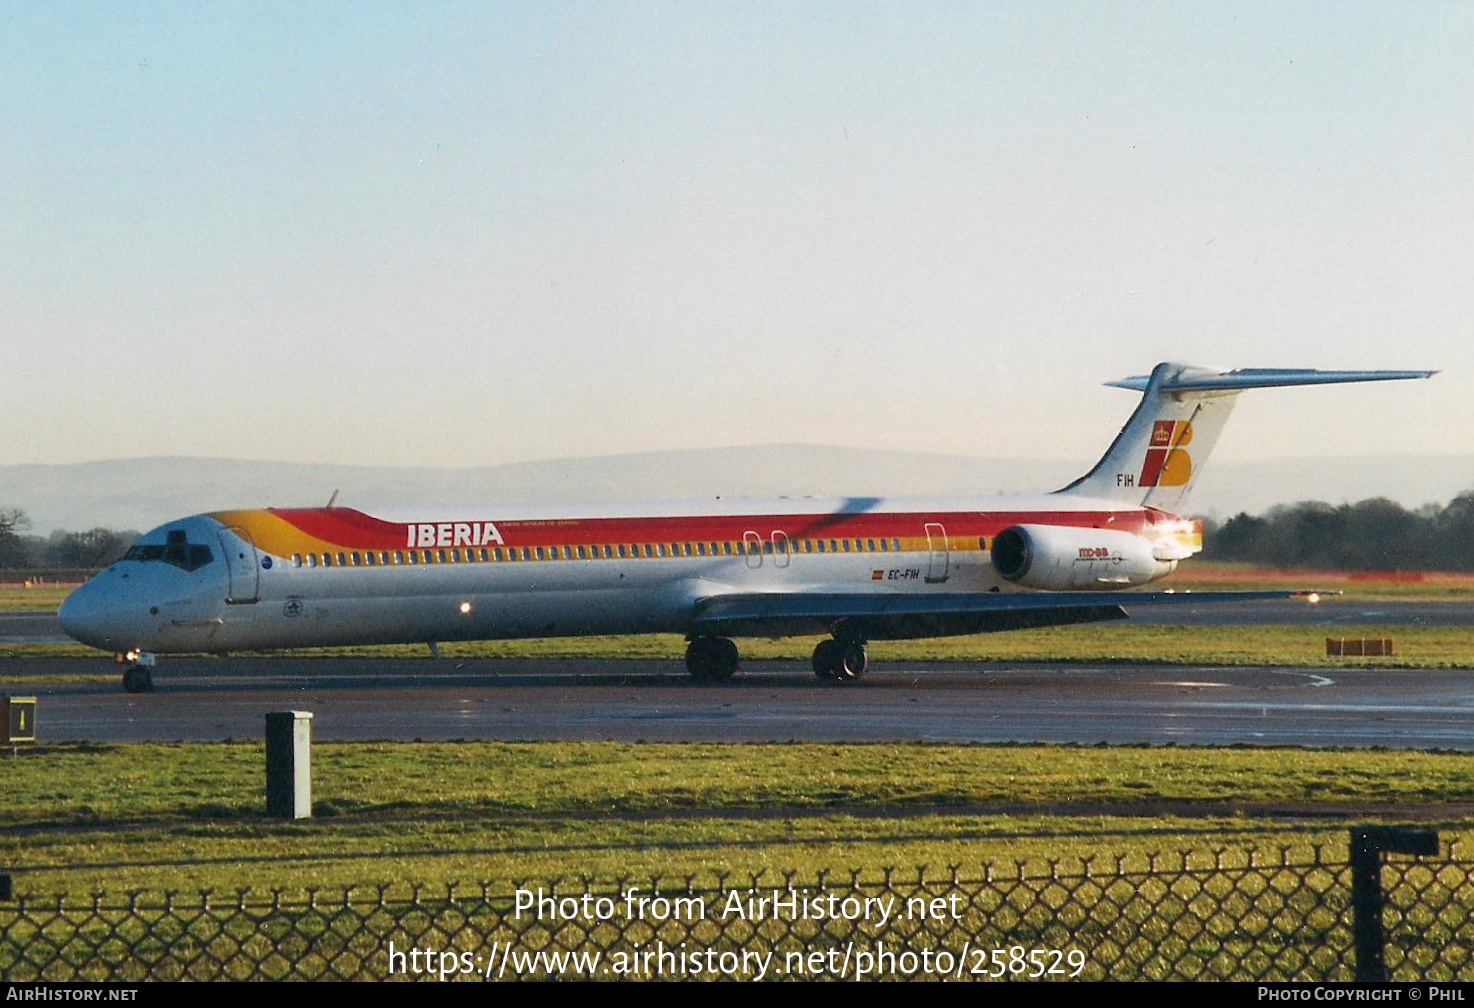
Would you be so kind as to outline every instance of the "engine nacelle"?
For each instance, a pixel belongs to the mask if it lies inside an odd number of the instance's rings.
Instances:
[[[1151,541],[1132,533],[1116,530],[1040,525],[1016,525],[1008,528],[993,538],[991,556],[995,569],[1007,581],[1031,588],[1045,590],[1098,589],[1121,588],[1144,584],[1166,575],[1175,569],[1177,561],[1156,559]]]

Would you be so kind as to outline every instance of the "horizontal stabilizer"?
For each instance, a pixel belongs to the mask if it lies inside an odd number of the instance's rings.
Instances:
[[[1393,380],[1427,379],[1438,371],[1401,371],[1387,370],[1365,371],[1328,371],[1309,369],[1240,369],[1216,374],[1189,371],[1167,379],[1157,389],[1165,393],[1184,392],[1237,391],[1246,389]],[[1131,377],[1111,382],[1105,385],[1145,392],[1152,377],[1148,375]]]

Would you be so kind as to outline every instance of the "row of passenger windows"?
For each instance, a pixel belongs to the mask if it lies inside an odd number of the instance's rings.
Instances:
[[[874,539],[790,540],[786,538],[760,541],[754,538],[742,541],[589,545],[382,551],[293,554],[294,566],[301,567],[422,565],[427,564],[595,559],[627,559],[640,558],[810,554],[900,552],[900,539]]]

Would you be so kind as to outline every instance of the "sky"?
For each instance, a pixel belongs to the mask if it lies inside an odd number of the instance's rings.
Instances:
[[[1097,458],[1135,403],[1133,394],[1101,386],[1167,359],[1234,367],[1438,368],[1431,382],[1250,393],[1217,449],[1237,459],[1474,451],[1474,7],[1466,3],[238,3],[0,3],[0,465],[179,455],[351,464],[461,466],[669,449],[798,442],[1006,457]]]

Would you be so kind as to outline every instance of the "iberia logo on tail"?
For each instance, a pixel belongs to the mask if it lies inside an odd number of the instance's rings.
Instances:
[[[1191,480],[1193,469],[1191,456],[1183,448],[1191,443],[1193,431],[1191,423],[1187,421],[1157,420],[1154,424],[1138,484],[1143,487],[1170,486],[1184,486]]]

